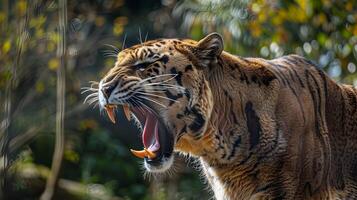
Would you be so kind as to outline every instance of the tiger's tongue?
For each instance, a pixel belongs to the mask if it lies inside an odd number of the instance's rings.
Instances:
[[[144,147],[152,152],[156,152],[160,147],[160,145],[158,137],[158,119],[154,115],[149,112],[147,112],[146,120],[145,123],[142,136],[142,140]]]
[[[145,123],[142,135],[142,141],[144,146],[144,150],[135,150],[131,149],[131,152],[136,156],[140,158],[145,158],[153,159],[157,157],[157,153],[156,153],[159,149],[160,147],[158,131],[159,122],[155,115],[149,112],[146,112],[146,115],[140,117],[146,117],[145,122]]]

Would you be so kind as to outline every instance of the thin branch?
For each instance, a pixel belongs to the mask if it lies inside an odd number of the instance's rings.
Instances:
[[[57,53],[61,63],[57,71],[57,97],[56,132],[56,137],[55,150],[53,155],[51,172],[49,177],[47,181],[45,190],[39,199],[43,200],[52,200],[53,196],[56,186],[58,182],[58,177],[60,170],[62,162],[64,149],[64,127],[65,105],[65,79],[66,57],[66,38],[67,16],[67,0],[59,0],[59,31],[61,37],[58,43],[58,49]]]

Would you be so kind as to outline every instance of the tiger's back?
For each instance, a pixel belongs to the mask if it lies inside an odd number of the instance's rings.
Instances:
[[[295,187],[294,197],[287,193],[286,199],[357,199],[357,116],[356,112],[357,108],[357,90],[350,85],[338,84],[327,76],[325,73],[310,61],[302,57],[294,55],[290,55],[270,61],[257,61],[271,70],[279,81],[281,86],[275,112],[277,119],[279,129],[284,133],[284,137],[287,143],[282,170],[285,174],[285,178],[289,184],[286,184],[287,189]]]

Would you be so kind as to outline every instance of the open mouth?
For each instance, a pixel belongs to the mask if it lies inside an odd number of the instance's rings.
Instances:
[[[126,117],[129,121],[133,118],[138,121],[141,127],[142,132],[142,136],[143,150],[135,150],[131,149],[131,152],[137,157],[144,159],[146,168],[152,171],[158,170],[165,167],[166,163],[170,160],[172,160],[173,148],[173,136],[165,125],[163,121],[154,110],[143,107],[139,107],[135,106],[131,107],[127,104],[124,104],[123,107],[124,113]],[[116,105],[108,105],[104,106],[110,120],[115,124],[115,111]]]

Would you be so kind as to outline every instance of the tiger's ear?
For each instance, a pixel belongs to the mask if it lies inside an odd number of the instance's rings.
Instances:
[[[216,60],[217,58],[222,52],[224,48],[223,40],[221,35],[217,33],[211,33],[204,38],[199,41],[197,45],[196,52],[196,56],[206,64],[208,64],[208,63]]]

